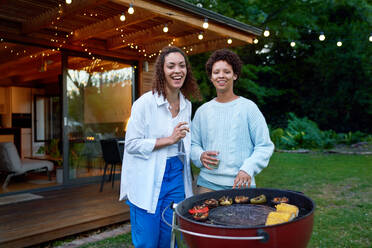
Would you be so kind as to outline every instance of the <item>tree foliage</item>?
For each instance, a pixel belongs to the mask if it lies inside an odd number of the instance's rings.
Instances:
[[[235,87],[236,93],[256,101],[269,123],[274,127],[285,127],[287,123],[286,119],[288,113],[292,112],[301,117],[307,117],[317,123],[322,130],[332,129],[339,132],[360,131],[371,133],[372,129],[372,43],[368,41],[368,37],[371,33],[372,21],[372,3],[367,0],[238,0],[231,1],[221,0],[188,0],[195,4],[201,3],[206,8],[248,24],[264,29],[269,26],[271,34],[268,38],[259,37],[259,43],[233,49],[239,54],[244,63],[241,77]],[[192,56],[190,60],[193,66],[194,72],[206,101],[215,96],[215,92],[204,71],[204,65],[209,54],[205,54]],[[318,39],[320,32],[325,32],[326,40],[322,42]],[[343,45],[339,47],[335,45],[338,39],[342,39]],[[293,48],[289,45],[290,41],[295,41],[297,45]]]

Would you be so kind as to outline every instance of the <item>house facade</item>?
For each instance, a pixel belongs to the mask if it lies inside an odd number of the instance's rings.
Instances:
[[[104,166],[100,144],[100,140],[114,138],[124,139],[126,125],[128,121],[133,101],[150,89],[154,62],[162,47],[170,45],[179,46],[188,56],[222,48],[241,46],[252,43],[253,39],[261,34],[260,29],[183,1],[169,0],[74,0],[69,4],[62,0],[48,0],[36,1],[27,0],[23,1],[6,1],[0,5],[0,142],[14,142],[21,159],[45,159],[55,163],[51,181],[42,173],[35,173],[11,179],[6,188],[0,189],[0,196],[51,189],[100,181]],[[5,181],[6,171],[0,177],[0,185]]]

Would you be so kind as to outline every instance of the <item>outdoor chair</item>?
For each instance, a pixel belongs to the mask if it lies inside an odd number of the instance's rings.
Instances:
[[[111,166],[110,174],[109,178],[109,182],[111,179],[112,183],[112,189],[114,185],[115,175],[115,168],[117,164],[121,165],[123,157],[123,149],[119,146],[118,139],[113,138],[115,139],[112,139],[100,140],[103,158],[105,163],[104,172],[104,173],[101,180],[100,192],[102,192],[106,176],[106,172],[109,164]]]
[[[14,143],[8,142],[0,142],[0,171],[5,172],[7,176],[4,183],[3,182],[2,188],[5,189],[9,183],[9,182],[12,177],[28,173],[29,172],[36,172],[47,171],[48,179],[51,180],[50,172],[54,169],[54,164],[50,161],[31,159],[21,159],[17,150]]]

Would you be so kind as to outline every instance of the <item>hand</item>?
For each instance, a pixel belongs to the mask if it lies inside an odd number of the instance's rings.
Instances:
[[[174,144],[178,142],[181,139],[185,137],[187,132],[189,132],[189,128],[187,126],[183,126],[189,124],[186,122],[181,122],[177,124],[177,125],[174,129],[172,135],[170,137],[171,141],[172,139],[172,144]]]
[[[237,186],[240,190],[240,188],[249,188],[251,184],[251,176],[249,174],[242,170],[240,170],[234,181],[233,189],[235,189]]]
[[[214,169],[208,165],[217,166],[219,161],[217,157],[216,156],[220,153],[217,151],[206,151],[202,153],[200,157],[200,160],[204,167],[210,170]]]

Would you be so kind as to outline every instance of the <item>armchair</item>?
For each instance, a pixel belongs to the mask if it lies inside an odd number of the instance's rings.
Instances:
[[[14,144],[10,142],[0,142],[0,171],[7,173],[7,176],[4,183],[3,182],[2,188],[6,188],[9,182],[12,177],[24,174],[30,172],[35,172],[46,171],[50,180],[50,174],[49,172],[53,170],[54,166],[52,162],[43,160],[25,159],[21,159]]]

